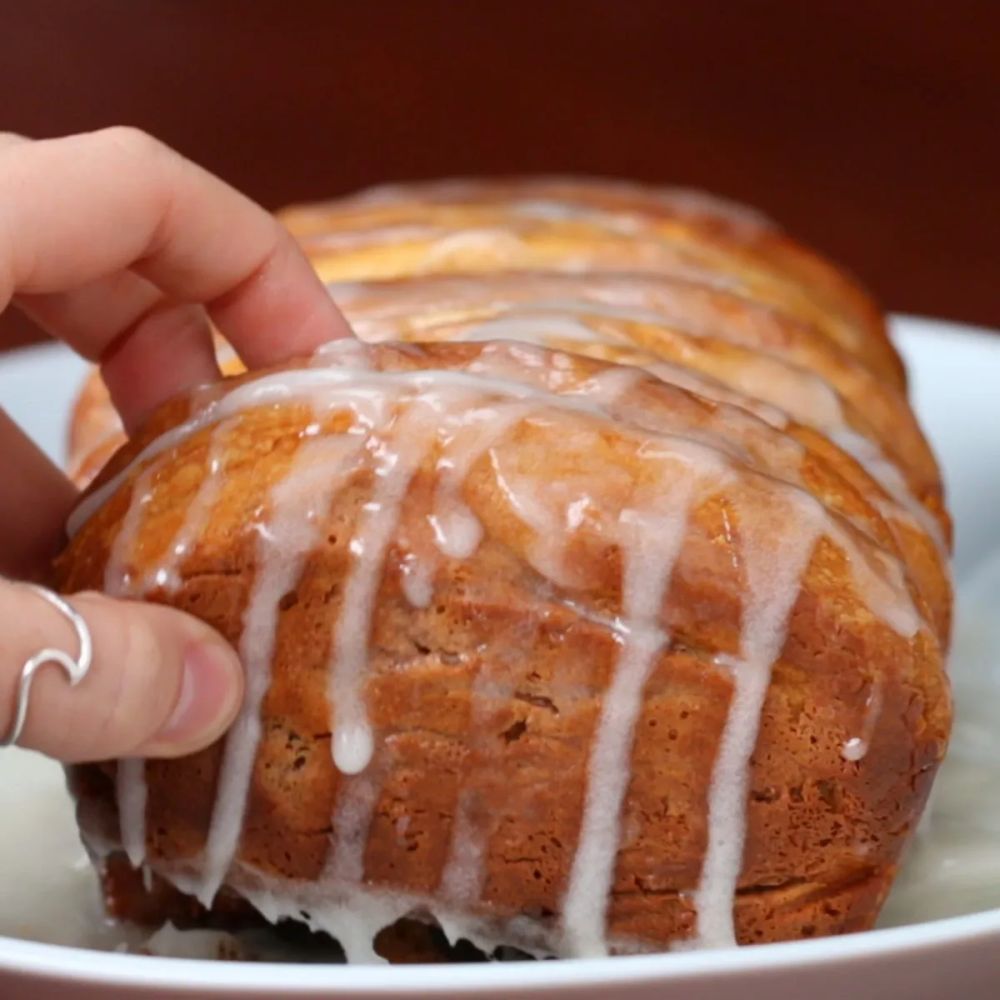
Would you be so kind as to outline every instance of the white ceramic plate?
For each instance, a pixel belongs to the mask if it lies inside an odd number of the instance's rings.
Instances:
[[[1000,908],[843,937],[700,953],[692,952],[614,959],[462,965],[366,967],[231,963],[122,955],[0,937],[0,996],[8,1000],[51,996],[107,1000],[139,996],[146,998],[344,997],[544,997],[556,1000],[614,997],[698,1000],[826,998],[992,998],[1000,995]],[[989,602],[1000,573],[983,576],[982,563],[1000,550],[1000,390],[1000,335],[932,320],[901,318],[894,323],[898,342],[909,364],[916,408],[941,460],[958,529],[955,568],[958,583],[980,576],[976,600]],[[82,364],[60,348],[42,346],[0,359],[0,402],[56,459],[60,458],[69,402],[81,376]],[[15,891],[14,859],[5,857],[0,843],[0,901]],[[5,799],[4,779],[0,776],[0,817],[32,805]],[[1000,628],[992,628],[986,652],[1000,655]],[[957,897],[942,900],[944,913],[962,909]],[[982,796],[1000,796],[1000,784],[980,789]],[[1000,831],[994,852],[986,840],[988,859],[1000,854]],[[1000,902],[1000,886],[995,894],[975,897]],[[50,897],[46,914],[59,912]],[[39,830],[38,850],[48,842]],[[986,772],[992,781],[1000,771]]]

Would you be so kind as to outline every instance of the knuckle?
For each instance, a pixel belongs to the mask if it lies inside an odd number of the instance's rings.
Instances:
[[[158,638],[146,615],[135,609],[123,609],[124,613],[118,615],[121,624],[119,662],[116,666],[119,671],[145,683],[157,673],[162,656]]]
[[[132,749],[149,736],[147,730],[158,722],[163,708],[163,698],[159,696],[157,680],[162,678],[163,655],[157,635],[147,615],[137,607],[131,607],[102,597],[104,626],[99,639],[95,636],[95,654],[98,658],[97,666],[101,674],[102,697],[87,722],[88,738],[94,746]]]

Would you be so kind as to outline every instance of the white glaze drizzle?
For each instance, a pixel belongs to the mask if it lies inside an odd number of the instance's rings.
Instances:
[[[508,302],[500,301],[492,304],[494,308],[502,308],[501,315],[508,315],[529,311],[533,314],[545,314],[553,316],[579,316],[620,320],[632,323],[646,323],[661,326],[665,320],[662,312],[637,305],[626,305],[603,301],[599,296],[589,297],[586,289],[578,289],[579,298],[532,298],[522,303],[515,300]],[[629,338],[622,334],[613,333],[605,327],[593,331],[589,339],[604,340],[611,343],[629,342]]]
[[[447,857],[438,888],[438,895],[452,908],[462,909],[471,907],[480,900],[484,883],[489,830],[481,827],[473,817],[474,794],[463,787],[459,793]],[[497,678],[486,664],[481,664],[472,684],[470,694],[470,752],[476,753],[482,750],[484,745],[482,734],[497,705],[507,705],[514,692],[514,686],[509,681]],[[481,805],[477,811],[481,816],[484,811]]]
[[[623,398],[639,384],[645,380],[646,370],[634,367],[620,366],[606,369],[590,377],[572,393],[583,395],[609,410],[616,408]]]
[[[133,868],[138,868],[144,864],[146,853],[146,809],[148,789],[145,777],[145,758],[120,758],[116,763],[116,793],[122,846]]]
[[[645,228],[646,223],[639,215],[622,211],[611,212],[572,202],[541,198],[518,199],[509,204],[510,211],[525,218],[550,222],[589,223],[613,232],[629,235],[635,234]]]
[[[400,510],[411,480],[437,435],[438,427],[433,405],[428,405],[429,399],[417,398],[399,418],[393,439],[374,449],[376,484],[371,498],[360,514],[360,524],[350,542],[353,563],[344,583],[341,610],[336,620],[330,676],[329,697],[332,708],[332,753],[335,764],[344,774],[358,774],[368,765],[375,747],[363,700],[362,683],[367,659],[374,602],[382,577],[387,549],[394,537]]]
[[[182,524],[156,568],[138,581],[134,577],[128,563],[146,509],[153,497],[152,483],[160,467],[160,462],[153,462],[136,480],[129,507],[112,547],[106,567],[104,588],[107,593],[118,596],[138,596],[155,585],[174,590],[181,582],[176,567],[204,526],[221,486],[221,471],[222,438],[229,425],[224,423],[214,432],[204,477],[195,496],[186,508]],[[144,760],[140,758],[124,758],[116,764],[116,787],[122,843],[131,864],[137,868],[144,862],[146,831],[145,811],[148,795]]]
[[[128,507],[109,551],[104,572],[103,589],[109,596],[126,597],[137,593],[138,583],[133,576],[133,548],[147,508],[154,498],[153,483],[159,469],[159,465],[151,464],[137,477],[133,485]]]
[[[861,761],[867,755],[872,737],[882,709],[882,693],[880,684],[877,680],[873,682],[865,703],[865,712],[860,735],[851,737],[842,746],[841,755],[844,760],[854,763]]]
[[[127,510],[110,550],[106,564],[103,588],[106,593],[119,597],[133,596],[137,590],[132,568],[133,548],[146,510],[153,498],[153,482],[159,470],[158,464],[151,464],[135,481]],[[141,758],[124,758],[117,761],[115,780],[119,827],[122,846],[133,868],[141,866],[145,859],[147,786],[145,776],[145,760]]]
[[[404,243],[437,239],[441,239],[444,232],[439,226],[416,224],[382,226],[371,230],[350,230],[328,231],[321,234],[308,234],[303,239],[309,246],[334,251],[350,251],[368,248],[374,244],[389,243]]]
[[[425,554],[419,558],[412,552],[404,556],[400,562],[401,584],[404,595],[413,608],[425,608],[429,606],[433,598],[434,588],[434,574],[436,567],[436,562]]]
[[[196,543],[209,519],[222,488],[223,480],[226,433],[233,424],[227,422],[220,425],[213,434],[206,463],[206,472],[194,496],[187,506],[182,524],[171,541],[165,554],[146,575],[143,589],[161,588],[170,593],[177,591],[182,582],[179,570],[180,561],[187,555],[192,545]]]
[[[864,550],[856,543],[853,533],[845,526],[830,521],[825,532],[841,550],[846,558],[854,586],[863,604],[897,634],[908,639],[914,636],[924,621],[909,595],[903,566],[897,558],[874,546],[868,546]]]
[[[431,390],[413,400],[400,419],[391,443],[375,450],[376,488],[361,515],[362,523],[351,543],[354,564],[346,580],[341,614],[336,625],[329,698],[333,709],[333,758],[339,770],[352,775],[366,768],[375,746],[364,708],[361,686],[367,654],[374,602],[382,576],[386,550],[397,528],[400,509],[412,478],[432,444],[440,444],[441,452],[436,464],[438,478],[433,509],[428,517],[438,549],[451,558],[468,558],[479,544],[482,528],[459,494],[473,463],[538,404],[532,402],[501,403],[483,407],[480,397],[459,386],[457,393]],[[412,569],[416,556],[409,553],[410,569],[403,576],[415,584],[409,595],[412,602],[428,601],[427,570]],[[602,403],[621,391],[625,380],[618,376],[614,387],[594,380],[594,402]]]
[[[349,963],[381,963],[385,961],[373,950],[373,941],[379,930],[408,914],[428,915],[436,919],[451,944],[463,937],[488,954],[504,944],[512,944],[537,957],[556,954],[557,944],[554,935],[528,917],[496,918],[467,911],[435,896],[338,881],[328,875],[311,882],[274,878],[238,862],[232,868],[228,883],[273,924],[286,919],[304,923],[314,931],[324,931],[341,942]],[[181,863],[162,864],[157,871],[183,892],[191,895],[198,882],[197,874]]]
[[[663,381],[706,398],[727,403],[745,410],[777,429],[782,430],[787,427],[789,420],[788,413],[774,405],[764,402],[758,397],[750,396],[734,391],[725,384],[685,366],[664,362],[656,362],[642,367]]]
[[[546,313],[531,315],[535,311],[517,310],[463,329],[461,333],[461,341],[514,340],[550,346],[561,340],[573,342],[616,343],[615,339],[602,334],[599,330],[579,319]]]
[[[942,559],[942,566],[946,563],[947,545],[940,522],[914,494],[898,466],[889,459],[874,441],[844,425],[824,428],[829,438],[843,450],[854,458],[887,493],[896,506],[887,512],[892,516],[907,515],[934,543]]]
[[[377,186],[351,196],[340,203],[349,210],[354,206],[411,205],[415,199],[423,203],[454,204],[468,201],[477,207],[496,203],[510,209],[520,208],[521,214],[534,218],[557,220],[570,220],[577,216],[612,222],[621,218],[634,219],[633,225],[649,226],[647,212],[631,208],[633,204],[652,203],[671,213],[690,220],[708,219],[725,223],[732,233],[748,239],[775,229],[774,223],[757,209],[697,189],[678,187],[652,187],[619,179],[553,175],[533,178],[524,183],[452,179],[414,184],[390,184]]]
[[[257,568],[245,611],[239,650],[246,676],[246,690],[240,712],[227,736],[217,784],[217,793],[203,855],[202,878],[197,895],[202,903],[209,907],[231,864],[239,843],[256,752],[261,736],[260,710],[270,682],[280,600],[297,584],[305,561],[317,541],[319,526],[332,500],[356,468],[363,442],[359,435],[307,438],[298,448],[290,471],[272,490],[269,521],[257,525]]]
[[[500,264],[510,259],[517,260],[524,252],[525,244],[515,232],[501,228],[484,228],[482,229],[462,229],[434,239],[424,250],[422,261],[424,267],[431,268],[447,265],[456,258],[471,252],[481,254],[493,263]]]
[[[333,830],[330,852],[321,878],[322,882],[352,889],[361,888],[364,878],[364,854],[380,787],[380,776],[374,773],[376,768],[370,767],[365,772],[347,777],[339,794],[332,822]],[[349,962],[367,963],[380,961],[373,948],[375,934],[393,918],[380,907],[376,908],[374,919],[360,921],[350,907],[331,907],[328,903],[324,919],[341,943]],[[358,901],[358,895],[351,891],[352,900]]]
[[[449,854],[443,870],[438,890],[439,896],[453,906],[472,907],[481,897],[485,872],[486,850],[487,845],[485,832],[479,829],[473,819],[470,803],[470,793],[464,790],[459,795],[453,824]]]
[[[762,353],[755,357],[742,355],[739,366],[727,370],[728,381],[735,389],[743,394],[781,408],[798,422],[825,432],[827,428],[844,426],[844,416],[839,394],[827,379],[782,358]]]
[[[606,954],[605,922],[620,837],[619,824],[628,781],[635,723],[641,709],[643,688],[667,639],[660,623],[665,599],[675,561],[681,550],[687,526],[687,517],[696,480],[712,469],[714,462],[702,451],[686,457],[680,450],[659,483],[661,489],[650,504],[620,512],[619,543],[622,555],[622,614],[627,632],[602,701],[599,721],[591,744],[586,795],[578,842],[562,909],[565,954],[586,957]]]
[[[438,478],[432,513],[427,517],[438,549],[446,556],[459,559],[469,557],[478,546],[482,533],[481,524],[462,499],[461,491],[471,469],[478,459],[516,424],[536,409],[534,403],[499,403],[494,406],[478,406],[467,411],[460,426],[451,433],[449,447],[443,451],[437,463]]]
[[[706,948],[735,945],[734,902],[742,865],[746,831],[746,813],[751,757],[755,747],[772,670],[784,647],[789,619],[814,548],[829,519],[819,502],[804,492],[788,489],[783,496],[769,498],[767,510],[771,517],[747,517],[740,522],[740,558],[746,577],[739,652],[736,657],[719,656],[716,661],[732,675],[733,690],[708,792],[708,838],[701,876],[694,898],[698,916],[698,943]]]
[[[326,878],[352,884],[360,884],[364,875],[364,852],[370,825],[379,790],[379,783],[372,767],[364,773],[343,778],[343,787],[338,797],[333,819],[333,839],[324,874]]]

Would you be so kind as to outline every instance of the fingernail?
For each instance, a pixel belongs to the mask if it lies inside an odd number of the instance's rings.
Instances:
[[[181,689],[175,708],[165,726],[142,752],[145,756],[173,756],[197,750],[219,737],[235,715],[241,695],[239,664],[235,654],[227,647],[215,642],[197,642],[188,646],[185,652]]]

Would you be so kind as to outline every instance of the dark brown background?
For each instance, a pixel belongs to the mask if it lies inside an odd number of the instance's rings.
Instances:
[[[855,270],[890,308],[1000,325],[1000,185],[1000,3],[783,0],[670,3],[666,0],[501,0],[364,2],[117,0],[0,0],[0,126],[43,137],[122,121],[145,127],[269,205],[337,193],[380,180],[448,174],[564,170],[613,174],[705,187],[762,207],[799,235]]]

